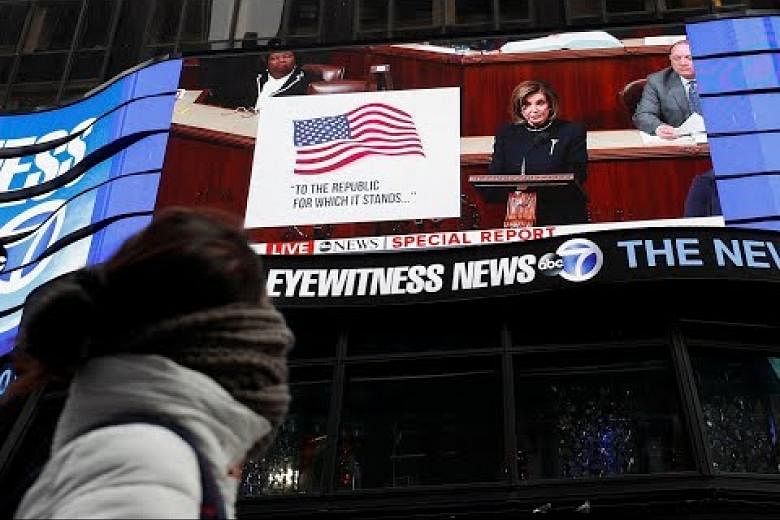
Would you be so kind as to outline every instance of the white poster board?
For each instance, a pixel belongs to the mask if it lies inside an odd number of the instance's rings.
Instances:
[[[272,98],[259,115],[259,123],[245,219],[246,228],[317,224],[456,217],[460,216],[460,88],[369,92]]]

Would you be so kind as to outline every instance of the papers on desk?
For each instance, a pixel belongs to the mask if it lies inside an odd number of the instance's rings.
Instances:
[[[445,54],[480,54],[480,51],[475,51],[462,47],[448,47],[436,45],[432,45],[423,43],[418,44],[412,43],[414,44],[394,44],[393,47],[410,49],[415,50],[440,53]]]
[[[664,139],[660,137],[643,132],[640,132],[642,143],[649,146],[654,146],[666,144],[673,145],[686,145],[707,143],[707,137],[703,117],[697,113],[693,113],[684,123],[675,129],[678,136],[676,139]]]
[[[686,35],[674,35],[670,36],[660,36],[644,37],[644,45],[651,46],[670,46],[678,41],[686,39]]]
[[[588,31],[586,32],[577,32],[556,34],[534,39],[509,42],[503,45],[499,50],[503,53],[514,53],[535,52],[568,49],[585,49],[612,48],[623,47],[622,42],[613,36],[603,31]]]
[[[660,137],[643,132],[640,133],[642,144],[646,146],[657,146],[668,145],[689,146],[697,144],[702,144],[707,142],[707,133],[698,133],[691,135],[683,135],[675,139],[664,139]]]
[[[695,112],[681,125],[676,129],[679,136],[689,135],[694,136],[697,134],[702,134],[706,132],[703,117]]]

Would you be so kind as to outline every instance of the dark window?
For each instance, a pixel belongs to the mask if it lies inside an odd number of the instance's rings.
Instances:
[[[292,4],[289,21],[289,34],[294,35],[317,34],[319,29],[320,9],[319,0],[294,0]]]
[[[715,470],[723,472],[780,473],[780,444],[778,440],[778,421],[780,417],[780,358],[760,353],[719,351],[695,349],[692,356],[704,419],[704,424]]]
[[[348,356],[397,352],[440,351],[444,350],[497,348],[501,346],[501,318],[490,311],[487,303],[481,302],[474,304],[451,304],[439,303],[429,308],[425,306],[407,306],[389,307],[379,312],[375,308],[367,310],[357,309],[351,312],[350,322],[351,326],[348,338]],[[434,312],[447,317],[444,321],[431,319]]]
[[[595,2],[591,0],[566,0],[566,8],[567,18],[569,23],[579,20],[586,20],[601,21],[603,17],[601,2]]]
[[[93,81],[81,81],[67,85],[67,86],[62,95],[62,99],[60,100],[60,104],[65,104],[76,101],[82,98],[86,93],[94,88],[98,85],[98,79]]]
[[[141,58],[138,62],[148,59],[168,55],[174,53],[174,45],[158,45],[147,47],[143,52]]]
[[[43,86],[37,85],[33,86],[27,85],[14,84],[9,90],[4,108],[8,110],[26,110],[43,107],[47,107],[53,105],[59,85],[50,83]]]
[[[166,0],[156,2],[155,10],[151,19],[147,40],[149,44],[168,43],[173,43],[177,34],[179,21],[183,7],[183,0]]]
[[[74,54],[70,76],[70,80],[95,79],[99,79],[105,55],[105,51],[83,51]]]
[[[731,8],[742,7],[748,7],[750,3],[748,0],[721,0],[719,7],[717,3],[715,3],[715,7]]]
[[[59,81],[63,73],[66,60],[66,53],[47,53],[43,54],[38,54],[22,55],[17,80],[21,82],[54,81]]]
[[[3,84],[7,82],[9,77],[10,71],[13,65],[14,60],[14,56],[0,56],[0,84]]]
[[[87,6],[87,10],[83,28],[81,35],[79,47],[83,49],[100,48],[105,46],[108,42],[109,32],[111,27],[110,23],[117,5],[116,0],[90,0]]]
[[[607,0],[606,5],[606,9],[608,13],[618,13],[641,12],[648,10],[648,6],[646,0]]]
[[[665,0],[666,10],[698,9],[707,9],[713,5],[713,0]]]
[[[499,6],[501,19],[502,21],[515,20],[524,20],[530,18],[529,7],[529,0],[500,0]]]
[[[343,314],[331,313],[324,310],[316,313],[309,311],[296,311],[291,309],[282,311],[289,327],[293,331],[295,338],[295,344],[288,356],[292,359],[333,358],[336,352],[336,346],[339,336],[340,326],[344,326],[343,321]]]
[[[71,46],[81,6],[81,1],[45,1],[35,5],[25,39],[23,51],[28,52],[51,50],[67,50]]]
[[[336,471],[336,488],[344,490],[492,481],[500,480],[502,453],[501,374],[497,358],[467,358],[409,362],[379,363],[348,367]]]
[[[231,18],[232,18],[234,0],[189,0],[186,9],[185,17],[181,40],[186,41],[196,41],[225,40],[229,38]]]
[[[660,349],[632,350],[598,353],[557,353],[553,356],[518,356],[515,360],[515,387],[517,430],[517,463],[522,480],[553,478],[596,478],[629,474],[656,473],[692,469],[688,441],[680,415],[676,386],[666,354]]]
[[[30,7],[29,3],[13,3],[0,5],[0,20],[2,20],[2,31],[0,31],[0,50],[7,51],[15,51]]]
[[[604,288],[597,297],[591,292],[578,290],[537,295],[531,303],[523,297],[506,299],[506,309],[517,309],[514,313],[509,312],[508,316],[512,345],[517,348],[524,348],[538,344],[573,344],[636,341],[651,341],[664,338],[667,334],[663,309],[659,309],[652,321],[645,316],[637,315],[626,302],[627,297],[623,288]],[[638,289],[631,297],[642,298],[645,294]],[[539,324],[552,324],[545,327]]]
[[[493,0],[457,0],[454,3],[454,13],[452,13],[452,23],[459,24],[492,23],[493,19]]]
[[[314,367],[298,368],[292,367],[290,375],[292,399],[288,416],[278,432],[274,443],[262,459],[250,459],[245,466],[240,491],[243,496],[252,496],[274,494],[290,494],[315,492],[319,490],[325,450],[327,442],[326,430],[331,390],[332,367]]]
[[[374,0],[359,0],[359,31],[379,30],[384,31],[387,29],[388,14],[388,4]]]
[[[414,27],[430,26],[434,24],[433,0],[395,0],[395,8],[393,21],[395,28]]]

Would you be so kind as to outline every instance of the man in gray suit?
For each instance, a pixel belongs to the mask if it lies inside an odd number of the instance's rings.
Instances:
[[[693,112],[701,113],[693,63],[689,43],[684,39],[674,44],[670,50],[671,67],[649,75],[640,101],[637,106],[633,119],[635,126],[642,131],[666,139],[673,139],[678,137],[676,130]]]

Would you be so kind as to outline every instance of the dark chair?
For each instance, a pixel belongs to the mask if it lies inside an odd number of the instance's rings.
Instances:
[[[369,90],[376,91],[393,90],[394,86],[389,64],[377,64],[369,66],[368,81],[368,86]]]
[[[345,80],[322,81],[316,81],[309,84],[308,90],[308,94],[331,94],[355,92],[363,92],[368,90],[368,85],[366,80]]]
[[[310,76],[312,81],[325,81],[342,80],[344,75],[344,67],[336,65],[326,64],[318,64],[314,63],[312,64],[306,64],[302,65],[302,69]]]
[[[646,78],[642,78],[630,82],[626,85],[618,92],[618,96],[622,104],[629,113],[629,117],[633,117],[637,106],[641,98],[647,80]]]

